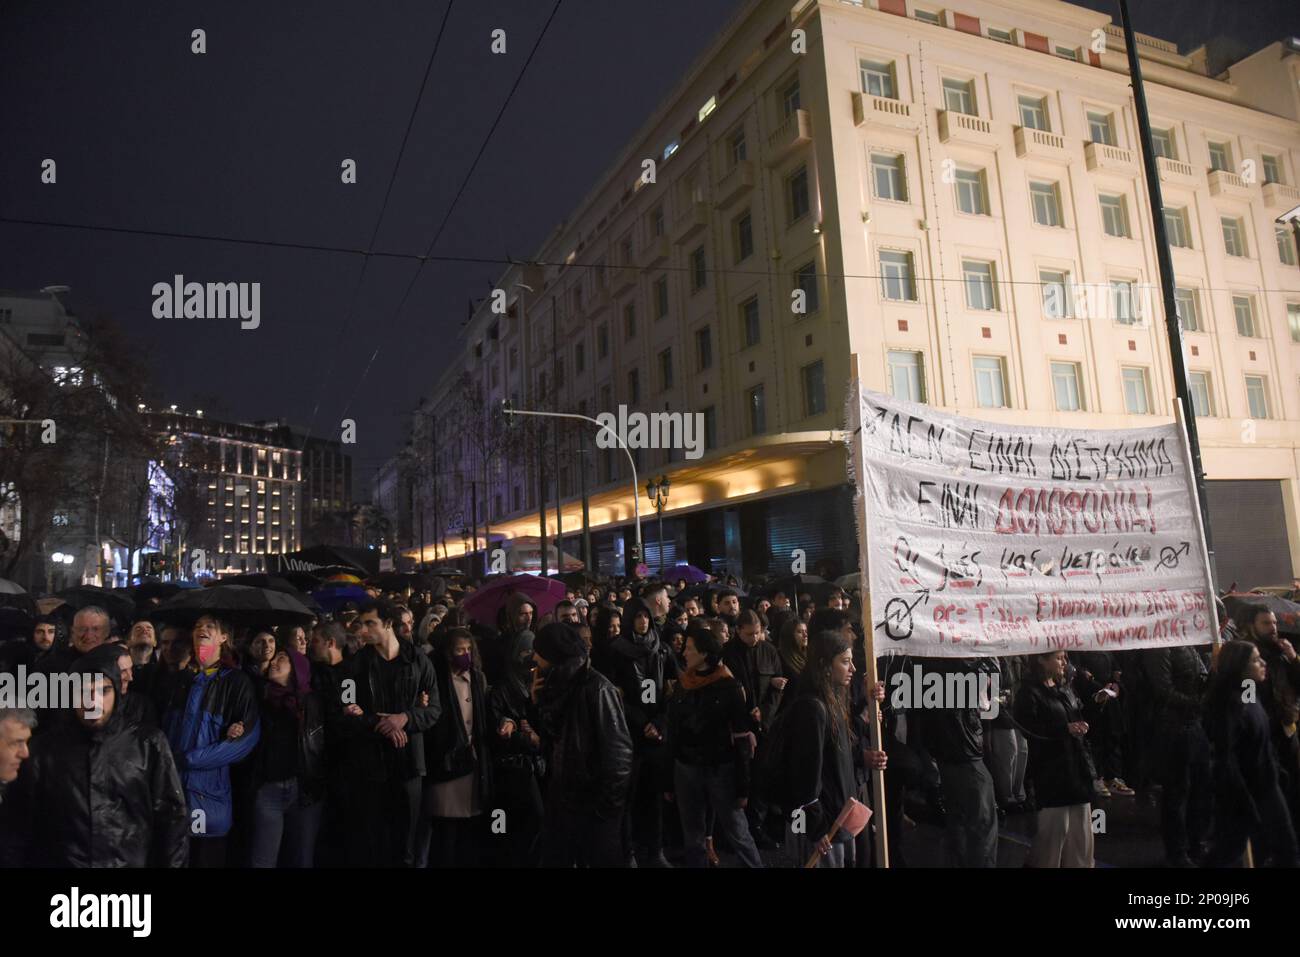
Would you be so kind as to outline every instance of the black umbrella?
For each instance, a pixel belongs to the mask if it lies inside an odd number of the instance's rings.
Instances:
[[[5,579],[0,579],[0,608],[13,608],[18,609],[30,615],[35,615],[37,611],[34,598],[24,589],[15,582]]]
[[[181,591],[185,590],[181,585],[175,582],[146,582],[134,588],[134,599],[139,605],[156,598],[165,601]]]
[[[427,571],[426,574],[434,576],[447,577],[465,577],[465,572],[450,566],[439,566]]]
[[[1292,635],[1300,635],[1300,604],[1277,595],[1260,593],[1230,593],[1222,596],[1222,600],[1228,612],[1235,619],[1244,605],[1262,606],[1276,615],[1279,632]]]
[[[35,625],[35,620],[32,614],[23,609],[10,606],[0,608],[0,644],[10,640],[26,639],[30,637]]]
[[[156,617],[163,621],[185,624],[193,622],[203,615],[209,614],[230,620],[239,625],[266,626],[281,624],[304,624],[315,616],[300,598],[286,592],[243,585],[222,584],[200,590],[190,590],[176,596],[157,609]]]
[[[407,589],[420,590],[432,587],[432,579],[429,575],[410,572],[386,572],[368,579],[368,583],[386,591],[399,591]]]
[[[130,628],[136,609],[135,602],[127,596],[95,586],[85,585],[68,588],[55,594],[76,612],[85,607],[97,606],[103,608],[124,632]]]
[[[217,587],[227,585],[242,585],[257,588],[263,588],[288,594],[298,597],[300,593],[299,589],[285,577],[263,573],[248,573],[222,578]]]

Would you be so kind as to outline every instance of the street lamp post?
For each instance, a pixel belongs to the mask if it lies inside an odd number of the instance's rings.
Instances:
[[[658,522],[658,572],[662,578],[664,570],[664,555],[663,512],[668,502],[670,487],[669,478],[662,476],[648,480],[646,489],[648,497],[656,509]]]
[[[507,400],[502,403],[502,411],[508,415],[523,415],[575,419],[588,422],[596,426],[603,433],[608,433],[626,453],[631,468],[636,540],[636,560],[640,562],[642,545],[641,523],[639,509],[639,493],[635,462],[628,447],[621,437],[613,430],[591,417],[574,413],[543,412],[539,411],[514,409]]]

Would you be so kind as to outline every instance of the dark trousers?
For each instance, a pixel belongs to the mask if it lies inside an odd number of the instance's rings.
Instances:
[[[621,836],[621,814],[605,821],[593,814],[568,811],[561,808],[552,808],[547,810],[542,837],[542,866],[561,868],[575,867],[618,868],[627,866]]]
[[[712,809],[715,826],[724,834],[729,845],[747,868],[759,868],[763,866],[747,824],[744,811],[736,807],[737,793],[735,768],[731,763],[715,767],[690,765],[677,761],[675,765],[675,799],[680,814],[687,867],[707,867],[705,840],[707,832],[706,811]]]
[[[517,868],[534,867],[538,863],[540,835],[544,813],[544,808],[540,786],[532,768],[498,765],[495,771],[496,805],[505,812],[505,829],[503,834],[490,827],[486,838],[488,854],[495,865]]]
[[[945,842],[949,867],[995,867],[998,829],[992,778],[981,758],[970,761],[940,763],[940,780],[947,812]]]
[[[352,818],[349,822],[352,839],[352,866],[371,867],[413,867],[415,859],[415,835],[422,797],[422,777],[416,776],[405,780],[365,781],[354,782],[352,796]]]
[[[1275,786],[1264,793],[1252,795],[1259,814],[1259,821],[1252,821],[1243,813],[1233,813],[1225,808],[1217,808],[1214,848],[1206,864],[1212,867],[1241,867],[1248,840],[1256,866],[1266,863],[1279,867],[1297,867],[1297,843],[1286,802],[1280,789]]]
[[[1210,744],[1201,726],[1195,724],[1185,728],[1173,730],[1157,739],[1163,759],[1159,778],[1163,787],[1161,807],[1161,825],[1166,856],[1171,860],[1184,856],[1206,838],[1212,818],[1212,794]]]
[[[298,779],[293,778],[285,781],[263,783],[257,790],[254,802],[251,835],[250,862],[253,868],[276,868],[283,846],[285,867],[310,869],[313,865],[316,841],[324,810],[324,803],[320,800],[302,805]]]
[[[228,841],[226,836],[216,837],[198,837],[191,835],[190,844],[190,868],[225,868],[227,861]]]
[[[661,767],[661,749],[634,754],[628,803],[628,817],[632,842],[636,852],[645,852],[652,855],[663,851],[663,793],[665,789]]]
[[[435,817],[428,819],[427,826],[422,821],[420,831],[427,839],[427,848],[417,857],[422,861],[427,858],[427,864],[421,863],[417,865],[435,868],[474,868],[483,866],[484,862],[480,854],[481,838],[485,817],[481,815],[468,818],[455,818]]]

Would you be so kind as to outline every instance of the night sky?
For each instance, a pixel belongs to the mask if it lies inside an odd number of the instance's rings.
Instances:
[[[443,0],[362,2],[73,2],[7,0],[0,10],[0,217],[364,249],[373,231],[446,4]],[[396,309],[418,265],[410,260],[371,258],[350,321],[347,312],[364,263],[362,255],[0,223],[0,288],[19,291],[60,283],[73,287],[65,301],[83,318],[105,314],[120,323],[154,370],[155,400],[242,420],[281,418],[336,438],[343,413],[356,420],[355,489],[365,500],[374,467],[398,448],[412,407],[430,392],[473,298],[484,296],[500,269],[489,264],[427,263],[400,313]],[[437,255],[528,258],[589,190],[740,4],[740,0],[564,0],[434,250]],[[553,0],[454,0],[374,248],[421,255],[428,246],[553,8]],[[1132,0],[1135,29],[1176,42],[1184,52],[1215,36],[1233,37],[1250,51],[1300,30],[1300,5],[1291,0]],[[261,328],[242,332],[237,320],[154,319],[151,288],[178,273],[192,281],[262,282]],[[58,162],[58,184],[40,184],[40,163],[49,156]],[[358,161],[357,185],[340,184],[340,164],[346,157]],[[490,33],[507,30],[507,55],[490,53]],[[191,54],[191,30],[206,29],[207,54]],[[1082,5],[1113,13],[1116,5],[1093,0]]]

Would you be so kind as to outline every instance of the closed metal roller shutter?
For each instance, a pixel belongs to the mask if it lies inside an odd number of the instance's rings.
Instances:
[[[791,574],[792,551],[802,548],[806,554],[806,568],[809,573],[814,573],[819,562],[827,560],[837,563],[840,575],[852,572],[857,566],[856,552],[857,548],[852,508],[852,490],[844,487],[774,499],[765,503],[767,541],[769,555],[764,572],[775,575]]]
[[[1215,547],[1216,586],[1221,590],[1236,582],[1240,591],[1259,586],[1289,583],[1293,577],[1281,483],[1275,480],[1207,481],[1207,489],[1212,535]]]

